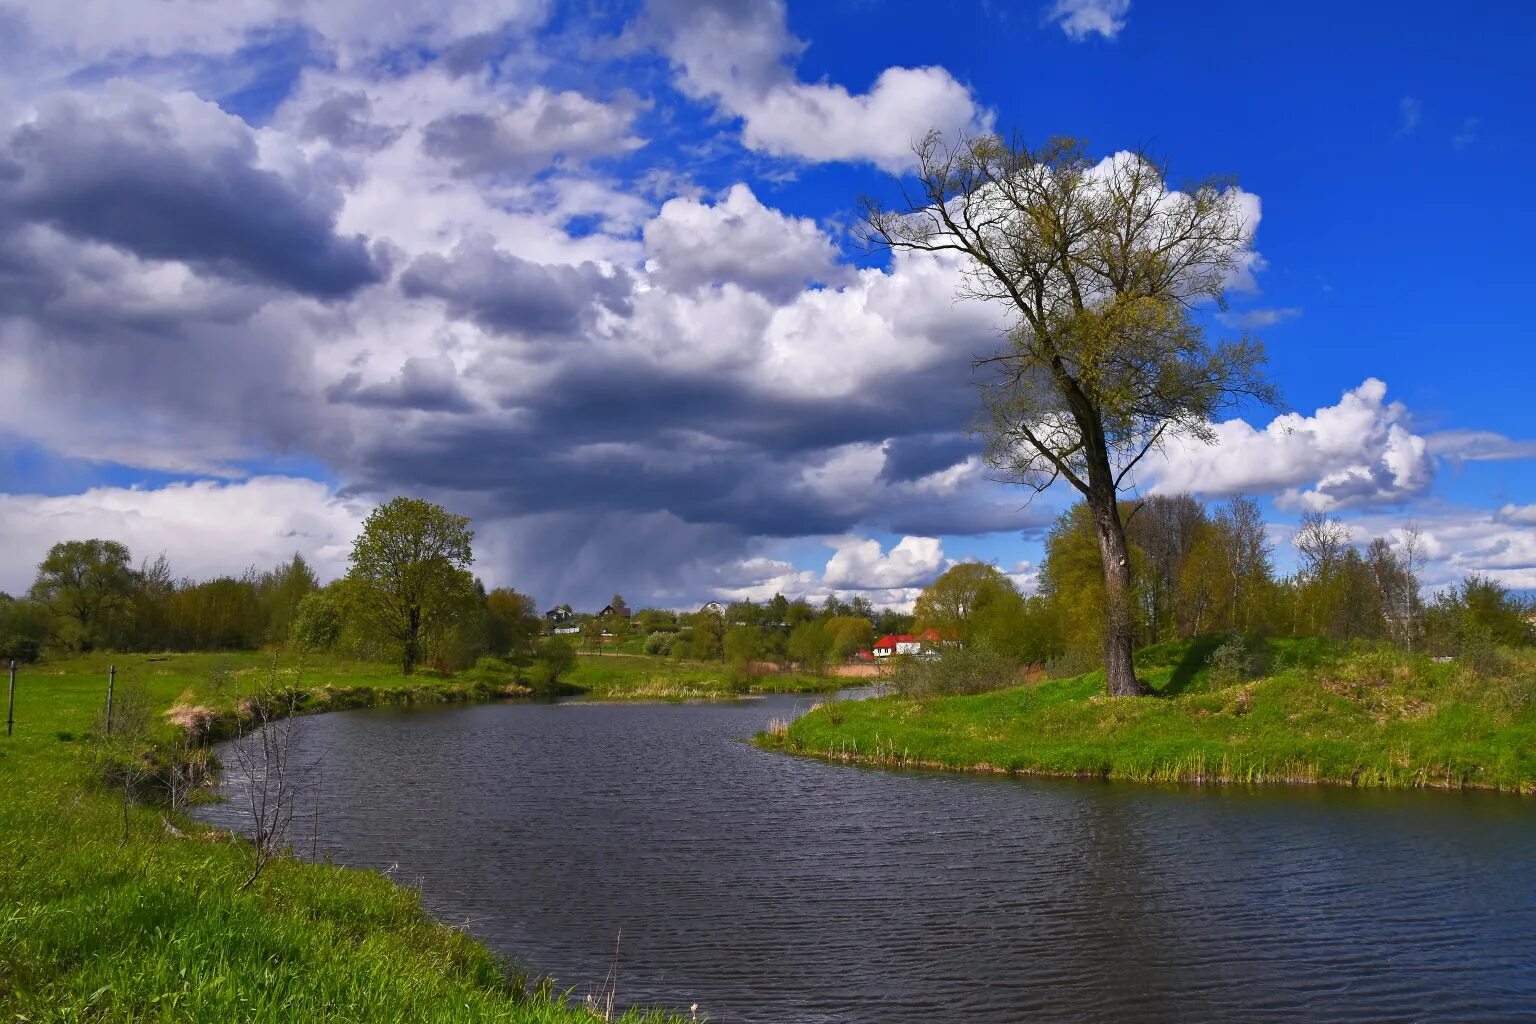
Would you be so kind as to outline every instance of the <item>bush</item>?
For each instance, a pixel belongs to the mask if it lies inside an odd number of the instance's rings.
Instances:
[[[1255,659],[1246,641],[1240,637],[1231,637],[1215,649],[1207,662],[1211,687],[1218,688],[1235,685],[1254,677]]]
[[[40,657],[42,645],[38,640],[32,637],[17,635],[11,635],[0,646],[0,661],[9,661],[13,660],[21,664],[29,664],[36,661]]]
[[[664,656],[670,654],[678,639],[678,633],[666,631],[656,631],[649,634],[644,641],[644,650],[647,654]]]
[[[962,646],[946,646],[938,656],[899,657],[888,659],[889,673],[885,680],[898,693],[909,696],[926,696],[977,693],[1004,688],[1018,683],[1021,666],[1017,660],[1006,656],[984,643],[974,643]]]

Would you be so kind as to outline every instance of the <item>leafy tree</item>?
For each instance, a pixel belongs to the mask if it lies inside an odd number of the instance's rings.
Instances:
[[[350,611],[364,627],[392,641],[398,651],[403,674],[410,676],[423,656],[425,641],[449,626],[457,616],[465,614],[475,597],[475,583],[468,570],[473,561],[469,520],[424,500],[398,497],[375,509],[368,517],[350,555],[347,586]]]
[[[790,658],[803,669],[818,674],[824,670],[832,649],[833,637],[824,624],[816,621],[807,621],[799,624],[790,632],[787,643],[787,652]]]
[[[756,626],[739,625],[730,627],[725,634],[722,643],[723,656],[731,663],[743,666],[747,663],[760,657],[762,649],[761,634]]]
[[[327,651],[334,648],[341,634],[343,613],[341,603],[332,589],[312,591],[301,598],[291,622],[287,642],[296,649],[303,651]]]
[[[1261,377],[1262,347],[1251,339],[1209,344],[1193,308],[1204,299],[1221,304],[1228,282],[1241,270],[1251,235],[1242,193],[1221,180],[1207,180],[1182,193],[1168,189],[1166,170],[1140,153],[1094,162],[1076,140],[1055,139],[1035,150],[988,133],[949,145],[935,131],[917,145],[919,191],[897,210],[866,199],[865,220],[869,241],[889,249],[958,255],[966,272],[965,295],[1002,305],[1011,319],[1007,348],[983,363],[995,375],[983,390],[988,460],[999,473],[1040,491],[1062,478],[1083,495],[1089,509],[1101,560],[1103,653],[1108,693],[1119,696],[1146,692],[1135,676],[1132,655],[1136,634],[1131,558],[1118,494],[1144,456],[1171,435],[1211,441],[1213,416],[1242,400],[1274,401],[1274,391]]]
[[[842,660],[846,659],[862,649],[868,649],[874,643],[873,625],[868,618],[860,616],[845,615],[826,619],[823,624],[830,638],[830,655],[833,659]]]
[[[994,566],[979,562],[961,562],[948,570],[921,592],[914,606],[914,628],[919,631],[934,630],[945,640],[966,641],[969,637],[971,619],[977,611],[1006,594],[1018,595],[1013,582]]]
[[[533,670],[533,677],[536,688],[551,690],[577,665],[577,652],[575,646],[564,636],[551,636],[542,640],[538,647]]]
[[[289,561],[280,565],[262,576],[258,585],[259,595],[267,617],[267,637],[271,642],[282,643],[287,639],[298,608],[304,597],[320,588],[319,578],[300,553],[296,552]]]
[[[55,617],[58,630],[65,642],[82,650],[90,650],[109,635],[113,616],[126,617],[131,610],[134,580],[128,549],[119,542],[100,539],[61,542],[52,546],[38,568],[30,595],[49,609]]]
[[[8,594],[0,593],[0,661],[15,660],[22,663],[29,663],[37,659],[49,637],[51,613],[46,607],[35,601],[14,599]]]
[[[718,612],[701,610],[691,617],[691,631],[685,648],[686,654],[678,654],[674,647],[674,656],[695,658],[701,660],[719,659],[723,654],[723,643],[727,626],[726,617]]]
[[[511,588],[497,588],[487,595],[485,603],[487,622],[487,642],[492,653],[499,657],[517,660],[531,656],[536,641],[542,630],[542,621],[537,613],[534,599]]]

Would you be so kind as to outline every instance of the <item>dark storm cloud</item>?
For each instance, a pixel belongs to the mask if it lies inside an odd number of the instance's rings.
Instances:
[[[327,400],[374,408],[459,413],[474,411],[475,406],[468,398],[453,373],[452,365],[446,359],[438,360],[411,357],[406,359],[398,376],[387,382],[365,386],[360,373],[349,373],[342,380],[325,390]]]
[[[892,438],[885,446],[886,462],[883,474],[884,479],[894,482],[914,480],[951,467],[978,453],[981,448],[975,439],[956,433],[942,433],[905,436]]]
[[[589,327],[599,308],[627,313],[633,284],[630,274],[620,269],[609,273],[591,262],[577,266],[537,264],[496,248],[489,239],[462,242],[449,258],[434,254],[418,257],[401,276],[401,288],[408,298],[432,297],[443,301],[452,317],[470,319],[491,331],[549,337],[574,335]]]
[[[362,92],[342,92],[331,96],[319,103],[306,114],[300,128],[302,138],[323,138],[339,148],[376,151],[389,145],[399,138],[402,129],[374,123],[371,118],[372,106],[370,99]]]
[[[535,393],[521,398],[501,415],[432,422],[361,454],[356,477],[365,487],[410,486],[483,494],[506,514],[635,515],[664,510],[687,524],[728,526],[744,535],[787,537],[840,533],[880,526],[905,533],[981,533],[1037,527],[1045,517],[967,488],[947,494],[904,487],[911,478],[806,481],[804,472],[844,445],[876,446],[915,431],[919,448],[936,449],[932,436],[966,417],[972,396],[961,370],[904,381],[898,379],[862,398],[818,399],[767,394],[726,378],[671,376],[636,364],[593,367],[574,354],[563,370]]]
[[[12,164],[20,170],[0,185],[0,220],[43,222],[70,236],[111,244],[145,258],[181,261],[220,275],[260,282],[320,298],[339,298],[380,280],[383,274],[361,238],[338,236],[333,226],[340,193],[307,167],[299,170],[293,180],[258,166],[256,145],[248,128],[231,126],[216,110],[196,110],[196,118],[147,92],[124,87],[112,91],[113,104],[102,106],[79,94],[56,95],[40,104],[36,118],[19,126],[4,143]]]

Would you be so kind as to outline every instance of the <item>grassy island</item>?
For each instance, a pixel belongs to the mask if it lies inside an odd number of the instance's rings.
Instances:
[[[1476,788],[1536,794],[1536,657],[1529,651],[1497,652],[1476,666],[1405,654],[1383,645],[1342,645],[1319,641],[1264,641],[1253,644],[1261,671],[1252,679],[1226,679],[1209,665],[1219,637],[1145,648],[1136,655],[1138,677],[1155,690],[1150,697],[1107,697],[1101,672],[967,695],[902,696],[829,704],[759,737],[763,745],[797,754],[878,766],[1167,782],[1326,783],[1358,786]]]
[[[468,1022],[586,1022],[592,1014],[511,967],[476,941],[431,919],[414,894],[374,872],[278,859],[246,889],[252,859],[249,845],[192,823],[153,802],[127,801],[103,776],[102,761],[125,757],[152,761],[183,745],[188,709],[206,708],[216,716],[233,714],[243,693],[272,674],[272,657],[245,653],[76,658],[22,668],[18,679],[15,733],[0,739],[0,1019],[21,1021]],[[327,658],[308,666],[299,682],[306,710],[388,703],[487,699],[504,695],[506,684],[485,679],[400,677],[396,668]],[[109,659],[117,668],[118,715],[140,712],[146,720],[132,739],[99,740]],[[278,679],[292,681],[292,667],[279,665]]]

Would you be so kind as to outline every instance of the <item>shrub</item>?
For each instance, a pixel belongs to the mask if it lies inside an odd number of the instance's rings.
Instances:
[[[36,661],[41,653],[41,645],[39,641],[31,637],[19,635],[12,635],[0,643],[0,661],[9,661],[13,660],[21,664],[29,664]]]
[[[1209,676],[1212,688],[1232,686],[1253,677],[1255,665],[1253,653],[1243,638],[1234,636],[1226,640],[1212,652],[1208,661]]]
[[[643,650],[648,654],[664,656],[670,654],[679,636],[676,632],[662,631],[658,630],[651,633],[645,638]]]
[[[947,646],[938,656],[901,657],[890,659],[886,680],[895,691],[904,695],[915,696],[979,693],[1015,685],[1019,680],[1020,664],[984,643]]]

